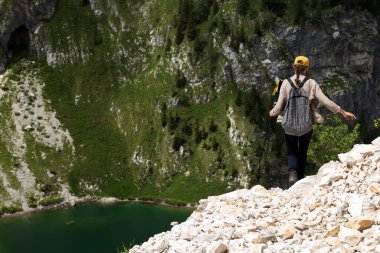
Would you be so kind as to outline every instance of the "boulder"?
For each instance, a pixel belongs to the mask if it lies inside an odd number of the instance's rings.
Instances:
[[[229,251],[227,245],[223,243],[219,242],[211,244],[208,248],[207,247],[206,253],[228,253]]]
[[[306,252],[315,253],[327,253],[331,252],[331,248],[330,247],[325,245],[325,244],[321,242],[318,242],[316,243],[309,248]]]
[[[371,142],[371,143],[376,146],[380,147],[380,137],[379,137],[375,139]]]
[[[366,229],[371,228],[375,223],[376,222],[372,219],[368,217],[360,217],[346,223],[346,227],[357,230],[361,232]]]
[[[164,239],[160,241],[153,247],[153,252],[161,253],[166,251],[169,246],[169,243],[167,239]]]
[[[284,229],[282,229],[278,235],[278,236],[282,238],[281,239],[285,240],[293,238],[294,235],[296,231],[294,227],[288,224]]]
[[[340,230],[340,225],[337,225],[335,226],[328,230],[328,231],[325,235],[324,237],[332,237],[337,236]]]
[[[377,183],[372,183],[369,188],[371,192],[378,194],[380,194],[380,185]]]
[[[363,196],[360,196],[356,194],[349,198],[348,203],[349,204],[348,211],[351,215],[353,217],[357,217],[361,215],[363,210],[363,200],[364,202]]]
[[[346,243],[351,246],[355,246],[359,244],[359,243],[362,239],[363,238],[362,233],[357,230],[352,229],[345,227],[342,226],[338,235],[339,240],[343,243]]]
[[[262,253],[268,246],[265,244],[253,244],[253,245],[249,247],[249,249],[248,253]]]

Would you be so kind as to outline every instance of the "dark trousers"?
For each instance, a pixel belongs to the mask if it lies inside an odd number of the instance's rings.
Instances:
[[[306,134],[302,136],[296,136],[285,134],[285,138],[287,146],[288,153],[288,169],[289,171],[293,170],[297,171],[298,179],[300,179],[304,178],[306,162],[307,158],[307,152],[309,144],[311,140],[313,131],[311,131]]]

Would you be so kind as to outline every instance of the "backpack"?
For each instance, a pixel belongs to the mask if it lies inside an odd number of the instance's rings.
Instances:
[[[283,115],[282,126],[287,134],[299,136],[307,131],[312,128],[313,121],[311,112],[310,101],[303,87],[303,86],[309,78],[305,77],[300,86],[296,86],[291,80],[292,79],[287,79],[290,84],[292,88],[289,94],[289,98],[286,104]]]

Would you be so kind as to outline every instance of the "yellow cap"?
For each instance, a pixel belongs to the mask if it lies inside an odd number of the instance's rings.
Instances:
[[[309,59],[307,57],[303,56],[297,56],[294,61],[294,65],[301,66],[309,67]]]

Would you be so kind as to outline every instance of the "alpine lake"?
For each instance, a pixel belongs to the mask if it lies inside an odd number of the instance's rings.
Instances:
[[[155,234],[166,231],[171,229],[170,223],[173,221],[183,222],[192,214],[192,209],[184,209],[174,208],[158,205],[126,202],[109,205],[89,204],[81,204],[73,208],[69,208],[45,211],[18,217],[0,218],[0,253],[114,253],[123,252],[123,248],[129,248],[136,244],[141,244]]]

